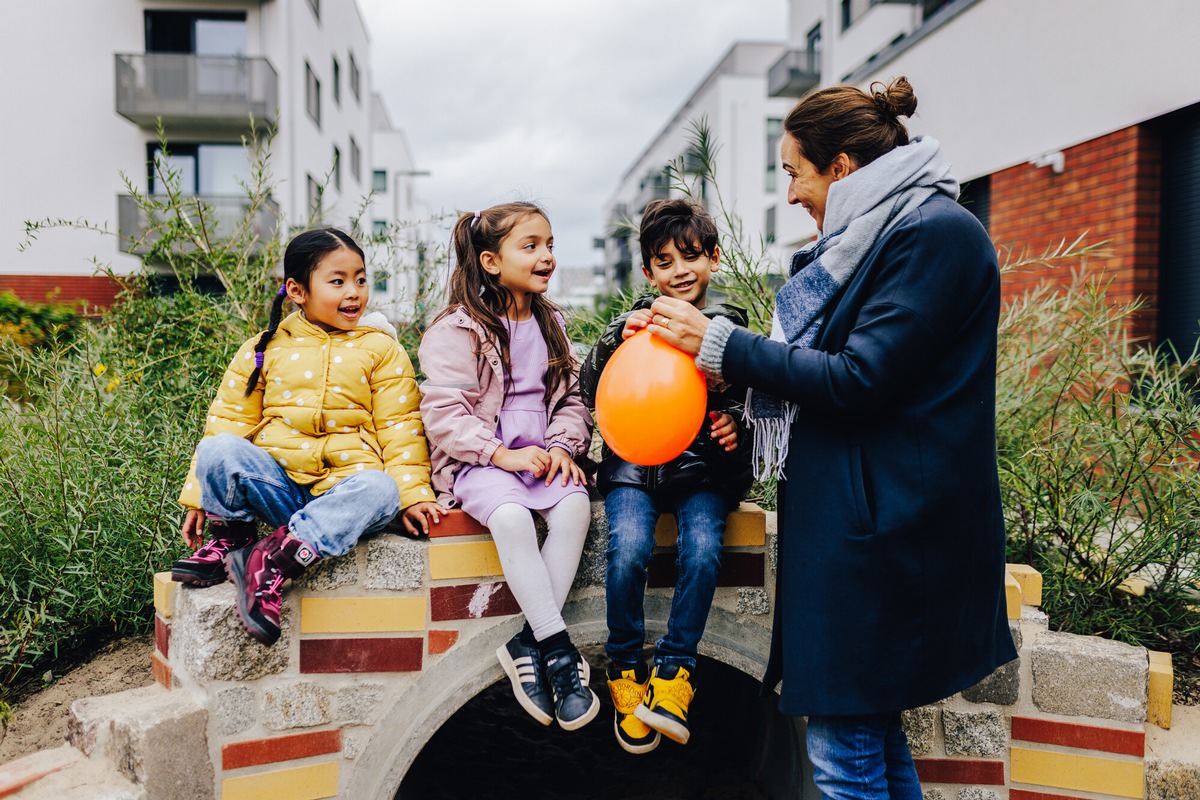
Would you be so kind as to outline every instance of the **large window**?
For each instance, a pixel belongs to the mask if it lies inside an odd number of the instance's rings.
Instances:
[[[361,183],[361,152],[358,144],[352,134],[349,139],[349,146],[350,170],[355,179],[355,181]]]
[[[247,27],[245,12],[196,12],[148,10],[144,13],[145,36],[145,48],[147,53],[181,53],[217,56],[241,56],[246,54],[247,42]]]
[[[387,193],[387,172],[383,170],[374,170],[372,174],[372,191],[379,193]]]
[[[351,91],[357,102],[361,103],[361,74],[357,63],[352,52],[348,54],[349,64],[349,81]]]
[[[166,157],[157,143],[148,145],[149,153],[148,185],[152,194],[166,192],[165,178],[168,173],[177,174],[178,188],[183,194],[213,196],[244,195],[243,185],[250,179],[250,166],[246,151],[240,144],[171,143]]]
[[[777,191],[778,185],[779,159],[780,155],[780,144],[783,130],[781,118],[768,118],[766,122],[766,166],[764,190],[768,193],[773,193]]]
[[[305,61],[305,76],[306,80],[305,93],[306,110],[311,119],[320,127],[321,121],[320,82],[309,63]]]

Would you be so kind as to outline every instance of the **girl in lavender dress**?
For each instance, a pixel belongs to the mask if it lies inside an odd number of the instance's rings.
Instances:
[[[427,380],[422,386],[421,411],[431,449],[432,483],[444,505],[457,505],[490,529],[507,581],[527,620],[523,629],[496,652],[522,707],[544,726],[556,719],[564,730],[577,730],[596,716],[600,702],[589,687],[590,669],[570,640],[561,612],[576,571],[591,519],[584,472],[573,461],[591,442],[591,418],[579,394],[578,370],[560,313],[544,296],[555,267],[552,230],[544,211],[530,203],[509,203],[459,217],[452,235],[457,264],[450,278],[449,304],[425,333],[418,353]],[[544,545],[539,549],[532,512],[544,516],[549,530]]]

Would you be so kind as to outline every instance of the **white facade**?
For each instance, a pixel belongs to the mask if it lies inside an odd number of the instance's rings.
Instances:
[[[134,269],[139,259],[120,250],[117,239],[62,229],[41,233],[33,246],[21,252],[25,220],[56,218],[86,221],[117,230],[118,196],[126,194],[122,173],[142,192],[152,189],[147,164],[156,135],[152,116],[136,122],[122,115],[121,53],[138,68],[155,63],[147,50],[160,50],[161,39],[149,48],[148,13],[195,16],[193,53],[247,56],[224,63],[267,65],[278,81],[266,116],[278,110],[271,162],[274,202],[291,228],[306,224],[312,186],[327,182],[322,198],[323,222],[345,226],[370,189],[372,168],[370,41],[356,0],[106,0],[102,2],[46,0],[35,3],[5,3],[0,10],[0,22],[10,34],[2,53],[0,100],[6,110],[0,133],[0,276],[86,276],[95,273],[93,258],[121,273]],[[249,127],[227,119],[218,124],[202,115],[170,121],[166,131],[172,155],[184,158],[185,175],[199,194],[239,194],[235,178],[245,176],[245,159],[235,147]],[[332,174],[335,149],[340,153],[340,188]],[[207,79],[191,76],[193,93]]]
[[[781,119],[794,101],[766,97],[766,71],[787,49],[783,43],[736,42],[622,177],[620,184],[605,206],[606,226],[624,217],[637,224],[647,201],[669,194],[661,178],[663,167],[688,151],[693,123],[705,118],[716,146],[715,174],[726,209],[740,217],[749,239],[755,244],[764,229],[769,209],[775,209],[777,223],[795,224],[777,210],[786,204],[786,189],[775,176],[768,178],[768,119]],[[633,283],[641,279],[641,259],[636,240],[627,243],[625,253],[620,242],[612,236],[606,237],[606,271],[611,280],[624,260]],[[705,199],[711,213],[717,218],[720,212],[716,196],[710,193]],[[777,227],[776,236],[785,233]]]

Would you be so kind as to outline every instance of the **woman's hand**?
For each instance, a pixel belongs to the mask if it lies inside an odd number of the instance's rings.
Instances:
[[[448,509],[436,503],[427,501],[414,504],[403,510],[401,520],[406,530],[414,536],[428,536],[430,526],[439,522],[442,514],[448,513]]]
[[[549,486],[557,473],[561,472],[562,476],[561,486],[567,486],[572,479],[576,485],[585,485],[586,477],[582,469],[576,464],[567,450],[558,446],[553,446],[548,450],[551,463],[546,476],[545,485]]]
[[[738,444],[737,437],[738,428],[735,420],[729,413],[709,412],[711,424],[711,435],[724,448],[725,452],[732,452],[737,449]]]
[[[651,305],[652,319],[648,329],[674,347],[692,356],[698,355],[705,332],[711,321],[688,302],[674,298],[659,297]]]
[[[203,544],[204,530],[206,520],[205,513],[199,509],[189,509],[184,517],[181,529],[181,533],[184,543],[194,551]]]
[[[628,339],[639,331],[649,326],[652,320],[652,313],[650,309],[639,309],[630,313],[626,320],[625,326],[622,332],[622,339]]]
[[[541,477],[551,465],[551,456],[545,449],[535,446],[531,446],[513,450],[501,445],[493,452],[491,463],[501,469],[513,473],[528,471],[535,477]]]

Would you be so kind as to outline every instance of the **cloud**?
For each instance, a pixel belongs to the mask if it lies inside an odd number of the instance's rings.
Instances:
[[[600,261],[590,241],[603,230],[602,205],[629,166],[736,40],[785,40],[787,0],[601,0],[587,3],[540,0],[441,0],[435,3],[359,0],[371,34],[374,89],[382,94],[396,125],[405,129],[418,166],[433,173],[418,185],[432,209],[469,209],[520,197],[544,203],[554,225],[560,264],[584,266]]]

